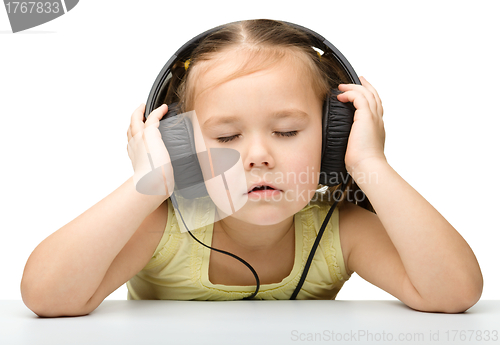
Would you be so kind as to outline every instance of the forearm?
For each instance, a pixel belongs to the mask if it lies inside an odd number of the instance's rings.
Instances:
[[[377,159],[371,159],[363,162],[352,171],[353,178],[369,199],[400,256],[410,281],[423,299],[432,305],[451,305],[458,300],[467,300],[471,301],[479,297],[482,291],[483,280],[479,265],[473,252],[467,243],[442,215],[401,177],[387,162]]]
[[[69,307],[82,305],[94,294],[114,259],[129,240],[145,218],[157,208],[167,196],[152,196],[139,194],[134,188],[132,177],[113,192],[72,221],[55,232],[38,245],[29,258],[25,267],[21,285],[21,291],[25,302],[53,304],[63,303]]]

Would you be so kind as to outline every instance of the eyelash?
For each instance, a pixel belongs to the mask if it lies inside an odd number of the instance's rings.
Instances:
[[[299,133],[296,131],[292,131],[288,132],[273,132],[279,135],[281,137],[290,137],[295,136]],[[231,141],[235,139],[238,135],[232,135],[234,136],[217,138],[217,141],[220,143],[226,143]]]

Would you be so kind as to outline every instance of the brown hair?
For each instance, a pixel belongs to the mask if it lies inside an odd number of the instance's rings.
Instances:
[[[172,76],[163,103],[171,104],[177,101],[180,113],[192,110],[194,106],[195,96],[208,89],[229,81],[273,66],[279,62],[288,61],[300,61],[305,73],[311,77],[310,80],[313,90],[323,102],[331,89],[337,89],[340,83],[351,83],[350,78],[328,50],[319,56],[307,34],[300,30],[280,21],[261,19],[231,23],[212,33],[199,42],[189,57],[189,68],[185,69],[185,61],[179,61],[171,68]],[[230,52],[243,51],[234,62],[239,64],[233,73],[217,80],[204,90],[196,90],[195,80],[209,69],[212,65],[225,57],[224,52]],[[344,194],[339,202],[339,208],[348,200],[374,212],[373,208],[366,197],[360,202],[348,197],[359,189],[352,180],[348,187],[349,193]],[[324,194],[315,193],[322,199],[331,204],[339,198],[335,192],[340,186],[327,188]],[[318,189],[324,186],[319,185]]]

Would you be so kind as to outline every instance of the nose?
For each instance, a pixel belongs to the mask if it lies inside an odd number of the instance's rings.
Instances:
[[[258,168],[263,167],[273,168],[275,164],[271,148],[269,147],[269,143],[266,143],[262,140],[256,140],[258,139],[252,141],[248,148],[247,155],[244,162],[246,169]]]

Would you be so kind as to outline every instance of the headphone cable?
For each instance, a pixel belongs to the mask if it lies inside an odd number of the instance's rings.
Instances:
[[[305,280],[317,248],[331,216],[339,201],[340,200],[335,200],[323,222],[323,223],[317,236],[305,265],[304,270],[297,286],[289,300],[295,300]],[[243,298],[243,300],[250,300],[256,296],[260,288],[260,280],[256,271],[249,263],[236,255],[229,252],[211,247],[200,241],[191,233],[186,224],[179,209],[174,193],[170,197],[173,205],[180,216],[185,227],[192,238],[202,245],[210,249],[230,256],[240,261],[251,270],[256,280],[256,288],[252,295]],[[341,186],[342,196],[345,192],[348,184],[348,181]],[[348,179],[353,179],[350,175]]]
[[[251,299],[256,296],[259,290],[260,286],[260,280],[257,273],[253,267],[248,263],[244,260],[236,255],[223,250],[217,249],[207,245],[197,239],[191,232],[188,228],[184,220],[180,211],[179,210],[177,202],[174,193],[170,196],[173,206],[176,208],[177,212],[180,216],[183,223],[185,227],[188,231],[192,238],[202,245],[210,249],[230,256],[240,261],[250,269],[254,276],[256,280],[256,289],[252,295],[243,298],[243,300],[247,300]]]
[[[327,224],[333,212],[339,201],[338,198],[331,207],[327,215],[324,220],[319,232],[313,245],[310,253],[304,268],[304,270],[297,286],[289,300],[295,300],[298,294],[301,289],[304,282],[313,259],[315,253],[324,232]],[[341,187],[342,191],[341,195],[343,195],[347,187],[349,179],[353,179],[349,174],[349,178]]]

